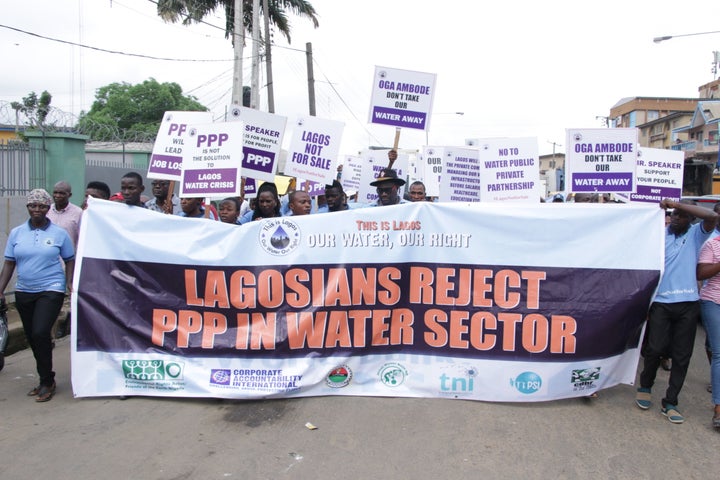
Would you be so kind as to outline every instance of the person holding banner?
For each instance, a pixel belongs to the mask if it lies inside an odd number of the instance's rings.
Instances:
[[[248,211],[241,219],[239,223],[244,224],[249,222],[266,218],[281,217],[280,206],[280,200],[278,193],[277,186],[272,182],[264,182],[259,187],[255,203],[256,205],[252,211]]]
[[[40,383],[26,394],[35,397],[36,402],[46,402],[52,399],[56,390],[55,374],[53,367],[51,330],[62,308],[66,290],[72,283],[74,267],[75,249],[71,239],[66,230],[52,223],[47,217],[52,201],[51,196],[44,189],[33,189],[27,197],[27,207],[30,217],[28,221],[13,229],[8,237],[4,255],[5,259],[0,275],[0,303],[5,301],[4,292],[17,266],[17,280],[15,298],[15,304],[23,325],[24,332],[33,353]]]
[[[391,168],[384,168],[374,182],[371,182],[370,185],[376,187],[376,189],[378,196],[377,202],[370,205],[371,206],[386,206],[405,203],[409,203],[407,201],[400,197],[398,193],[399,187],[405,185],[405,180],[398,178],[397,171]]]
[[[326,205],[318,208],[317,213],[322,213],[343,211],[364,206],[360,204],[356,203],[349,204],[348,198],[340,182],[336,180],[333,180],[332,184],[325,185],[325,193]]]
[[[193,218],[205,218],[205,209],[203,206],[203,198],[186,197],[181,199],[181,212],[178,213],[178,216]],[[208,218],[211,220],[218,220],[211,208],[208,212]]]
[[[287,216],[294,216],[307,215],[311,213],[312,204],[312,200],[309,194],[302,190],[295,190],[288,195],[288,204],[290,212]]]
[[[427,201],[426,190],[424,183],[420,181],[416,181],[411,183],[408,189],[408,197],[411,202],[420,202]]]
[[[676,201],[664,199],[659,203],[662,209],[673,209],[670,225],[666,228],[665,243],[665,270],[649,310],[646,332],[647,342],[644,355],[644,366],[640,376],[640,384],[636,396],[636,405],[645,411],[651,407],[651,392],[661,360],[669,351],[672,364],[668,387],[662,402],[661,412],[671,423],[684,423],[684,418],[678,409],[678,397],[685,379],[693,350],[697,325],[700,318],[700,306],[697,286],[696,267],[701,248],[716,226],[718,215],[714,211],[700,207],[688,200]],[[695,217],[701,219],[702,223],[692,224]]]
[[[703,285],[700,292],[702,320],[706,333],[706,338],[709,342],[709,350],[711,357],[711,387],[714,406],[714,414],[712,420],[712,426],[720,430],[720,236],[717,236],[705,243],[700,252],[697,268],[697,280],[707,280]]]
[[[221,201],[218,207],[218,213],[221,222],[230,224],[239,225],[240,208],[240,200],[236,197],[228,197]]]
[[[125,204],[132,206],[137,206],[142,208],[146,208],[145,203],[140,199],[145,188],[143,184],[143,180],[141,175],[135,172],[127,172],[121,179],[121,189],[120,193]]]

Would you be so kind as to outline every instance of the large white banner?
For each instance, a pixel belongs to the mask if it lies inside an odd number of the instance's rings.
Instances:
[[[248,398],[348,395],[454,398],[497,401],[538,401],[580,396],[621,383],[634,382],[643,320],[663,267],[663,210],[647,205],[515,204],[434,204],[426,202],[295,217],[270,218],[241,226],[164,215],[119,203],[90,199],[81,228],[73,292],[72,381],[75,396],[131,395]]]

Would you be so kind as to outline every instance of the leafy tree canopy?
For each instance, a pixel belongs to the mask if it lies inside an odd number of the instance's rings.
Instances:
[[[206,107],[199,103],[195,97],[183,95],[181,86],[176,83],[159,83],[153,77],[135,86],[125,82],[119,83],[112,83],[97,90],[95,100],[90,110],[81,114],[79,124],[82,130],[89,133],[94,140],[103,140],[107,138],[98,138],[92,132],[105,131],[145,133],[153,137],[157,132],[165,111],[207,111]]]
[[[195,22],[200,22],[209,14],[220,8],[225,10],[226,25],[225,29],[226,37],[230,38],[233,34],[234,26],[234,0],[157,0],[157,10],[160,17],[167,22],[174,22],[181,21],[185,25]],[[307,0],[268,0],[269,22],[290,42],[290,23],[288,17],[288,11],[300,17],[310,20],[316,29],[319,25],[317,13],[312,5]],[[243,26],[248,32],[253,32],[252,18],[253,0],[243,0]]]
[[[47,91],[43,91],[39,98],[34,91],[29,93],[26,97],[23,97],[22,102],[11,102],[11,107],[15,110],[22,113],[27,117],[30,127],[35,128],[42,128],[47,117],[50,111],[50,105],[52,98],[51,94]]]

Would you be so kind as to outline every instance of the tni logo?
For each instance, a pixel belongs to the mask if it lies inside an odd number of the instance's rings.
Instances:
[[[441,391],[448,392],[472,392],[474,388],[474,379],[472,376],[464,377],[451,377],[443,373],[440,377],[441,384],[440,387]]]

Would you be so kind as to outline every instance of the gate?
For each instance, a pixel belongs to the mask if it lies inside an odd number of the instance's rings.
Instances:
[[[35,147],[21,141],[11,141],[7,143],[0,143],[0,197],[17,196],[26,196],[33,188],[44,188],[46,184],[46,172],[45,151],[40,147]]]

